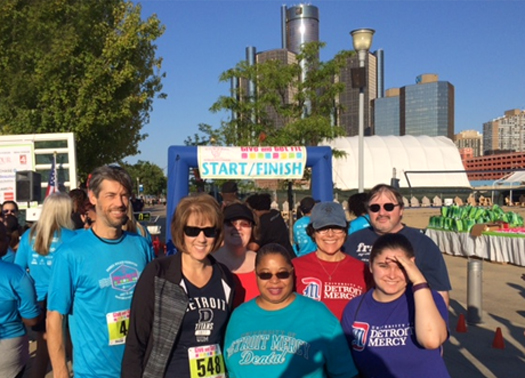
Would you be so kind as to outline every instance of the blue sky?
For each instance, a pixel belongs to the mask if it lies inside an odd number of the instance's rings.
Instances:
[[[525,109],[525,22],[525,1],[488,0],[484,1],[400,1],[319,0],[307,2],[318,7],[320,14],[320,40],[327,44],[320,54],[323,60],[331,59],[339,51],[353,49],[349,31],[366,26],[376,30],[371,50],[383,49],[385,54],[385,89],[414,84],[416,76],[425,73],[437,73],[441,80],[448,81],[455,86],[455,132],[470,129],[482,131],[482,124],[503,115],[504,111],[516,108]],[[259,51],[281,48],[280,5],[292,6],[301,3],[282,0],[141,0],[143,17],[156,13],[166,28],[164,35],[157,41],[158,53],[163,59],[162,69],[166,74],[163,91],[169,97],[154,102],[150,123],[142,131],[150,136],[138,146],[142,153],[124,160],[132,164],[139,160],[151,161],[164,169],[167,165],[167,150],[170,145],[183,145],[184,140],[195,133],[200,122],[219,127],[222,120],[227,120],[228,114],[212,114],[209,109],[219,96],[229,94],[229,84],[219,82],[220,74],[245,59],[245,47],[254,46]]]

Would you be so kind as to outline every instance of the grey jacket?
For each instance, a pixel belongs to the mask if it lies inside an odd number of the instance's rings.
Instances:
[[[149,264],[142,273],[135,289],[131,307],[130,322],[122,365],[121,378],[156,378],[163,377],[169,361],[188,303],[188,298],[184,288],[179,284],[182,280],[182,273],[181,252],[171,256],[156,259]],[[233,308],[234,288],[234,281],[232,275],[225,266],[216,262],[214,258],[209,256],[212,265],[221,269],[222,284],[226,294],[226,299],[231,312]]]

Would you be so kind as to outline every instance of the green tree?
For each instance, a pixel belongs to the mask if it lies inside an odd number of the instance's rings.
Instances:
[[[167,179],[160,167],[150,162],[139,160],[137,163],[132,165],[124,162],[119,163],[130,175],[134,184],[135,190],[136,193],[138,184],[142,184],[144,189],[143,193],[137,193],[137,195],[159,195],[165,192],[167,187]]]
[[[84,176],[96,166],[113,162],[138,153],[138,143],[148,135],[141,133],[142,126],[148,122],[154,96],[165,97],[161,92],[162,86],[161,59],[157,57],[154,41],[162,35],[164,28],[156,16],[141,20],[141,6],[124,0],[84,1],[72,0],[1,0],[0,5],[0,134],[11,134],[75,132],[79,173]]]
[[[200,133],[188,138],[185,144],[208,144],[212,141],[219,145],[298,145],[314,146],[324,139],[328,140],[345,135],[344,129],[333,125],[333,120],[341,106],[337,104],[336,98],[344,89],[344,84],[338,82],[337,78],[345,64],[348,57],[352,55],[354,51],[341,51],[332,59],[323,63],[318,59],[320,50],[325,44],[321,42],[312,42],[305,45],[294,63],[287,64],[279,60],[271,60],[251,66],[245,61],[239,62],[236,67],[223,73],[219,79],[225,83],[233,79],[239,79],[242,84],[251,81],[256,84],[257,94],[255,98],[249,98],[244,85],[239,85],[236,91],[229,96],[222,96],[210,107],[212,112],[228,111],[237,115],[222,123],[220,127],[215,129],[208,125],[199,125]]]

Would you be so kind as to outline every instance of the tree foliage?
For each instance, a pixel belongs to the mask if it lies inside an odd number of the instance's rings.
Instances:
[[[160,167],[150,162],[140,160],[135,164],[133,165],[122,162],[120,164],[130,175],[136,189],[138,183],[143,185],[144,189],[143,193],[137,193],[137,195],[159,195],[165,192],[167,185],[167,179]]]
[[[142,126],[148,122],[153,100],[156,95],[163,97],[161,81],[164,76],[160,71],[161,59],[157,57],[154,41],[162,35],[164,28],[156,16],[141,20],[141,6],[122,0],[86,1],[70,0],[1,0],[0,5],[0,134],[11,134],[75,132],[79,172],[84,175],[97,166],[117,161],[127,156],[138,154],[138,143],[147,136],[141,133]]]
[[[334,125],[334,119],[341,106],[336,102],[337,97],[344,89],[344,85],[336,80],[347,59],[354,51],[341,51],[332,60],[321,62],[318,54],[325,43],[313,42],[305,45],[294,63],[288,64],[279,60],[270,60],[250,66],[246,61],[239,62],[236,67],[223,73],[219,79],[224,82],[229,82],[233,79],[240,79],[241,85],[228,96],[222,96],[210,107],[212,112],[227,111],[235,116],[225,121],[216,129],[204,124],[199,125],[200,133],[188,138],[185,144],[194,145],[210,144],[225,145],[297,145],[314,146],[324,139],[329,140],[345,134],[344,128]],[[257,89],[255,98],[249,98],[245,83],[249,81],[254,82]]]

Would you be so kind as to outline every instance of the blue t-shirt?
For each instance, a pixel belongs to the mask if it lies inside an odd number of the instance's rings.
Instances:
[[[15,261],[15,253],[9,246],[7,252],[3,257],[2,255],[1,260],[5,262],[14,263]]]
[[[303,296],[296,294],[295,300],[285,308],[275,311],[268,311],[259,307],[254,299],[239,306],[233,313],[227,327],[224,350],[225,360],[230,378],[277,377],[297,378],[302,377],[314,378],[329,377],[354,377],[357,372],[341,327],[337,319],[324,304]]]
[[[124,232],[119,240],[100,239],[91,229],[80,233],[57,251],[54,261],[48,296],[48,310],[69,316],[70,331],[73,344],[73,369],[77,378],[86,377],[120,377],[121,364],[129,321],[129,315],[131,300],[138,278],[148,262],[152,261],[152,251],[144,237]]]
[[[47,295],[52,268],[53,260],[56,251],[62,244],[67,242],[77,234],[73,231],[68,229],[62,228],[59,236],[58,232],[54,232],[48,255],[43,256],[33,250],[34,240],[30,240],[30,236],[31,230],[26,231],[22,236],[16,256],[15,263],[19,265],[26,270],[28,270],[35,283],[36,292],[38,301],[44,301]]]
[[[415,378],[450,378],[441,354],[441,348],[433,349],[425,349],[417,343],[414,325],[415,310],[413,293],[409,288],[405,294],[392,302],[384,303],[376,301],[372,295],[373,289],[353,300],[346,306],[341,323],[349,343],[355,363],[364,378],[373,377],[392,378],[396,377]],[[442,297],[436,291],[432,291],[433,298],[443,319],[448,323],[448,314],[447,307]]]
[[[348,231],[348,235],[366,228],[370,227],[370,218],[368,214],[367,214],[360,216],[351,221],[350,224]]]
[[[310,216],[304,216],[295,222],[293,227],[294,243],[294,251],[297,257],[303,256],[317,250],[316,244],[308,234],[307,235],[306,229],[310,222]]]
[[[36,300],[36,296],[33,281],[25,271],[20,266],[0,260],[0,339],[8,339],[22,336],[26,334],[26,330],[21,318],[32,319],[38,317],[40,312]]]
[[[419,230],[405,226],[398,232],[409,240],[414,250],[415,260],[417,266],[428,282],[432,289],[439,291],[447,291],[451,290],[451,286],[447,268],[441,252],[438,247],[432,240]],[[370,227],[349,235],[343,247],[344,252],[368,264],[370,252],[374,243],[380,236]]]

